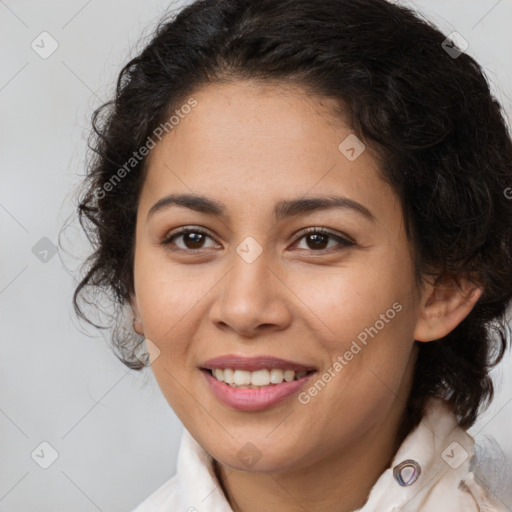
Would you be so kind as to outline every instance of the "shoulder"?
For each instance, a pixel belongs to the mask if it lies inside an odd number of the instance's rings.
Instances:
[[[389,469],[384,472],[373,488],[366,504],[359,512],[371,512],[387,510],[385,512],[437,512],[442,509],[452,512],[506,512],[510,510],[489,491],[488,487],[474,473],[476,458],[474,439],[463,429],[459,426],[455,416],[446,403],[438,399],[431,399],[421,422],[407,437],[398,450]]]

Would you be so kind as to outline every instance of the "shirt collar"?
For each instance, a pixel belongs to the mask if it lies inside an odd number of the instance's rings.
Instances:
[[[459,426],[455,416],[446,403],[439,399],[430,399],[428,403],[422,420],[416,428],[411,431],[399,448],[389,468],[382,474],[373,487],[366,503],[358,512],[391,512],[398,509],[403,512],[421,510],[428,500],[432,501],[432,492],[437,487],[442,487],[445,498],[443,510],[460,510],[455,503],[451,508],[448,503],[457,493],[458,484],[468,474],[471,459],[475,454],[474,439]]]

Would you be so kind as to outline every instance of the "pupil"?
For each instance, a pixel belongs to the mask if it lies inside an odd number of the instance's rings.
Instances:
[[[325,238],[326,240],[327,236],[322,234],[311,234],[313,235],[309,235],[309,240],[313,239],[314,241],[313,245],[317,248],[321,245],[326,245],[325,242]],[[317,242],[320,240],[320,243]],[[320,247],[323,248],[325,247]]]
[[[185,235],[185,238],[192,242],[193,248],[198,248],[193,244],[199,245],[201,244],[202,238],[203,235],[199,233],[189,233]]]

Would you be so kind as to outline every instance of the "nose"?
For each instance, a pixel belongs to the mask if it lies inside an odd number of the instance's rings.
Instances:
[[[210,311],[210,320],[218,328],[226,332],[232,330],[241,337],[248,338],[253,338],[264,332],[266,334],[284,329],[290,324],[292,315],[290,308],[290,298],[291,292],[277,271],[271,268],[264,252],[254,261],[249,263],[235,253],[233,257],[233,266],[217,286],[217,295],[214,303]]]

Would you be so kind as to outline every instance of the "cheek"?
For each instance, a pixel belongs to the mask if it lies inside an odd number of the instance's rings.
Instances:
[[[193,313],[194,305],[198,304],[204,293],[202,280],[188,278],[187,273],[181,272],[178,266],[171,264],[155,251],[138,248],[136,252],[134,266],[134,282],[138,309],[143,323],[145,336],[155,342],[162,350],[162,342],[175,337],[177,333],[186,323],[179,321],[188,314]]]
[[[406,314],[395,310],[408,308],[411,295],[407,267],[408,263],[397,258],[384,257],[378,258],[376,253],[374,258],[368,258],[363,263],[353,262],[335,269],[318,268],[307,273],[297,271],[288,273],[287,284],[297,298],[304,318],[310,318],[309,325],[317,326],[319,338],[328,344],[329,351],[345,351],[358,336],[364,341],[366,330],[377,324],[378,333],[388,333],[393,337],[399,333],[391,334],[391,332]],[[394,265],[385,265],[386,261],[392,261]],[[394,307],[395,302],[401,305]]]
[[[369,255],[363,264],[353,264],[329,273],[319,270],[317,275],[297,280],[293,289],[308,307],[303,311],[312,318],[312,325],[318,325],[319,349],[326,351],[332,366],[337,361],[338,365],[332,369],[334,385],[328,385],[329,389],[324,398],[332,404],[338,404],[341,409],[348,403],[366,402],[376,404],[399,391],[406,373],[410,371],[411,355],[416,314],[412,263],[406,249],[397,248]]]
[[[351,317],[347,314],[339,317],[337,325],[341,334],[327,346],[331,362],[329,368],[324,368],[319,376],[321,380],[328,381],[325,386],[312,383],[311,387],[305,390],[301,403],[306,403],[311,412],[310,417],[317,417],[330,410],[325,422],[331,426],[333,431],[341,431],[340,421],[342,422],[344,431],[355,432],[379,423],[397,398],[405,400],[403,393],[408,389],[407,384],[414,367],[413,318],[402,302],[396,301],[382,308],[383,321],[379,315],[370,315],[357,313],[358,317]]]
[[[184,314],[188,310],[190,305],[198,302],[208,289],[208,272],[199,270],[198,266],[193,264],[187,265],[172,261],[166,249],[162,247],[154,247],[147,242],[136,246],[134,264],[134,279],[135,291],[139,308],[147,320],[154,318],[174,318]]]

